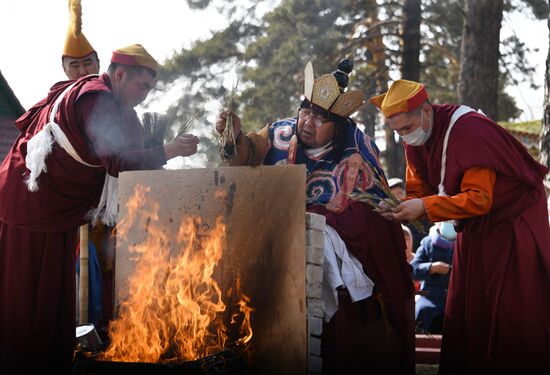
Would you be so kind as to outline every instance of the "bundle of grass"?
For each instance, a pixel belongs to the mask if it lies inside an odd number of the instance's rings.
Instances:
[[[163,145],[165,136],[169,123],[169,119],[167,115],[161,113],[153,112],[145,112],[142,117],[143,128],[144,132],[144,144],[145,148],[148,148]]]
[[[383,198],[378,195],[362,190],[350,194],[350,199],[363,202],[373,207],[374,211],[379,212],[380,210],[379,204],[383,201],[391,208],[397,207],[402,202],[394,194],[390,188],[385,177],[380,175],[377,168],[374,167],[369,163],[374,175],[374,185],[383,192],[386,198]],[[426,233],[425,229],[418,220],[408,221],[412,225],[421,233]]]
[[[226,144],[233,148],[236,143],[236,140],[234,132],[232,115],[228,114],[226,121],[226,125],[224,130],[220,137],[219,143],[220,147],[219,151],[221,156],[222,160],[226,160],[227,156],[226,149]],[[225,108],[229,109],[230,111],[234,111],[236,106],[236,101],[235,101],[237,89],[239,82],[238,78],[235,84],[229,94],[225,102]],[[235,153],[237,152],[235,146]]]

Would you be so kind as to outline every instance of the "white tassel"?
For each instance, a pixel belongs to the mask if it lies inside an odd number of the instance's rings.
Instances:
[[[116,223],[118,211],[118,178],[106,174],[103,190],[97,207],[90,210],[86,217],[88,218],[94,227],[99,219],[107,226],[114,226]]]
[[[47,172],[47,169],[45,161],[47,156],[51,153],[54,140],[52,133],[52,128],[54,124],[50,122],[27,142],[27,154],[25,158],[26,167],[30,172],[29,176],[24,180],[30,192],[36,192],[38,189],[38,184],[37,179],[42,172]]]

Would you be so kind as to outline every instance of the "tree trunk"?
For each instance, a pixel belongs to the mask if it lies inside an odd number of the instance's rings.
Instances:
[[[550,48],[547,55],[546,66],[545,80],[544,103],[544,110],[542,123],[540,137],[540,161],[544,166],[550,167]],[[549,14],[548,23],[548,27],[550,32],[550,16]],[[550,0],[549,1],[549,8],[550,6]],[[550,179],[550,177],[546,177]],[[550,39],[549,44],[550,46]]]
[[[403,57],[402,56],[401,74],[403,79],[415,81],[419,81],[420,77],[420,62],[419,58],[420,54],[420,35],[421,13],[421,0],[406,0],[403,8],[404,18],[402,29]]]
[[[367,50],[371,51],[372,57],[371,63],[375,69],[374,78],[375,76],[375,90],[379,93],[388,91],[389,71],[386,62],[386,46],[384,45],[383,38],[380,28],[375,26],[381,21],[378,18],[378,7],[376,6],[376,12],[372,13],[371,17],[365,20],[365,26],[367,27],[369,38],[366,39],[366,44]],[[397,145],[393,139],[393,132],[385,124],[384,129],[386,137],[386,148],[382,155],[386,172],[388,177],[400,176],[399,171],[399,155],[398,146],[403,150],[401,144]],[[391,136],[388,136],[388,131]],[[403,153],[401,157],[403,160]],[[373,3],[376,4],[375,0]]]
[[[381,71],[386,71],[387,78],[387,68],[385,68],[385,58],[384,47],[379,29],[370,29],[379,22],[378,17],[378,5],[376,0],[368,0],[364,6],[370,17],[364,18],[362,23],[356,24],[369,30],[373,30],[369,35],[373,35],[372,41],[370,37],[365,39],[366,47],[372,57],[368,60],[368,64],[374,65],[377,72]],[[379,111],[372,106],[364,105],[360,111],[360,117],[365,127],[365,133],[374,139]],[[363,89],[366,99],[379,94],[378,80],[368,79],[363,84]],[[379,49],[382,53],[375,52]]]
[[[496,119],[498,114],[498,90],[500,33],[503,8],[503,0],[465,0],[465,20],[463,30],[461,53],[462,57],[459,88],[459,101],[476,109],[481,109],[490,118]]]
[[[420,63],[419,59],[420,51],[420,34],[421,12],[421,0],[406,0],[403,9],[402,38],[402,44],[403,48],[402,57],[401,74],[402,78],[415,81],[419,81],[420,75]],[[398,177],[405,180],[406,163],[403,144],[401,139],[396,137],[394,133],[388,126],[385,127],[386,141],[386,149],[385,156],[389,175],[387,177]]]

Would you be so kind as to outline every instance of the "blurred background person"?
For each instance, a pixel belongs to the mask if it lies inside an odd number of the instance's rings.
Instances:
[[[405,199],[406,195],[405,185],[403,180],[399,178],[391,178],[389,179],[388,180],[388,184],[391,190],[397,198],[401,200]]]
[[[417,332],[424,332],[441,334],[442,330],[443,319],[450,275],[452,268],[452,260],[456,236],[457,235],[452,222],[439,222],[431,227],[428,235],[421,241],[421,245],[417,250],[411,263],[413,270],[413,279],[421,281],[420,288],[421,293],[417,298],[415,305],[415,314],[416,328]]]

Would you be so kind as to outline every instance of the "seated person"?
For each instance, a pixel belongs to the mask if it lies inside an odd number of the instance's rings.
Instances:
[[[311,64],[306,66],[304,84],[304,97],[296,117],[279,120],[269,124],[258,132],[242,134],[240,119],[228,110],[222,111],[216,123],[216,130],[221,136],[223,158],[231,165],[271,165],[304,164],[307,170],[306,195],[307,211],[324,215],[327,221],[325,252],[324,296],[332,294],[332,302],[325,304],[325,322],[322,341],[323,373],[351,373],[359,368],[375,372],[414,373],[413,285],[409,265],[406,260],[403,232],[399,224],[386,221],[366,203],[350,200],[349,194],[361,188],[386,199],[385,194],[375,184],[376,179],[384,179],[384,173],[378,159],[379,152],[373,140],[362,132],[350,117],[364,104],[363,93],[359,91],[345,91],[353,64],[350,60],[342,60],[337,71],[314,79]],[[228,116],[232,117],[234,143],[224,135]],[[338,267],[342,267],[342,274],[338,274]],[[329,281],[331,290],[325,289]],[[349,268],[344,272],[344,264]]]
[[[450,222],[439,222],[430,228],[429,234],[421,241],[421,245],[417,250],[411,264],[413,268],[413,279],[422,281],[420,287],[421,295],[417,298],[415,306],[415,316],[417,332],[441,333],[450,274],[452,267],[452,261],[456,236],[456,233],[453,226]]]
[[[404,182],[402,179],[394,177],[395,178],[392,178],[388,179],[388,185],[393,193],[399,200],[403,200],[406,196],[406,192]]]
[[[406,246],[406,256],[407,262],[411,262],[414,257],[413,248],[413,240],[411,231],[407,226],[403,225],[401,225],[403,232],[405,240]]]

